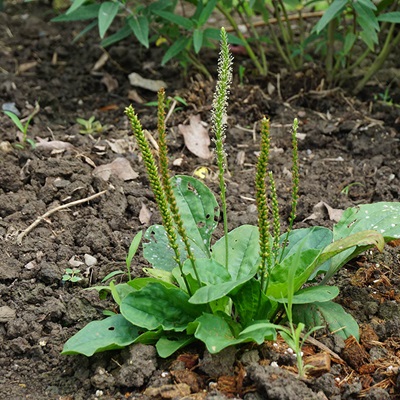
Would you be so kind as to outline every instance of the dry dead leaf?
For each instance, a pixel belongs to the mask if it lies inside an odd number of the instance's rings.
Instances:
[[[141,208],[139,215],[139,219],[140,221],[143,225],[147,225],[149,224],[152,213],[151,212],[143,202]]]
[[[313,208],[313,213],[308,217],[303,220],[303,222],[308,220],[325,219],[327,214],[328,216],[330,221],[338,222],[343,214],[344,210],[340,209],[335,209],[331,207],[326,203],[322,201],[318,202]]]
[[[153,80],[144,78],[138,74],[136,73],[131,73],[128,77],[131,85],[134,86],[143,88],[154,92],[158,92],[161,88],[167,88],[167,84],[164,81],[160,80]]]
[[[109,56],[107,52],[103,52],[103,53],[100,57],[95,64],[92,69],[92,72],[98,71],[99,70],[105,65],[109,58]]]
[[[101,80],[101,84],[102,83],[106,86],[107,90],[108,93],[112,92],[117,89],[119,85],[117,80],[113,77],[110,74],[106,73]]]
[[[135,102],[140,104],[144,104],[145,102],[145,101],[138,93],[135,89],[131,89],[133,90],[129,90],[128,95],[128,99]]]
[[[19,65],[17,72],[17,74],[21,74],[35,67],[38,63],[37,61],[33,61],[31,62],[27,62]]]
[[[36,137],[37,142],[36,144],[36,148],[48,151],[63,151],[74,148],[72,144],[67,142],[55,140],[51,141],[46,140],[39,137]]]
[[[202,125],[200,115],[195,115],[190,117],[190,125],[184,125],[180,124],[178,127],[179,131],[183,134],[185,144],[189,151],[201,158],[206,159],[211,158],[213,154],[209,148],[211,142],[208,133],[207,129]]]
[[[121,157],[116,159],[111,163],[99,166],[94,169],[93,174],[95,176],[100,177],[106,181],[108,181],[111,175],[113,175],[125,181],[136,179],[139,175],[132,168],[128,160]]]

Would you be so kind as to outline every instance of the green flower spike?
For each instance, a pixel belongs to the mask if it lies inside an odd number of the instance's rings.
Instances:
[[[216,86],[212,108],[212,130],[215,138],[214,141],[216,146],[215,150],[218,168],[219,182],[221,200],[223,212],[226,256],[226,268],[228,265],[228,229],[227,216],[226,189],[224,176],[226,165],[226,155],[224,149],[224,143],[226,127],[227,113],[227,108],[229,92],[232,81],[232,64],[233,58],[229,50],[227,34],[224,28],[221,28],[221,42],[219,59],[218,64],[218,80]]]
[[[163,88],[158,91],[158,131],[159,137],[158,141],[159,147],[159,160],[161,179],[164,192],[169,205],[173,220],[175,224],[177,231],[183,242],[189,259],[191,263],[197,279],[199,286],[202,286],[195,262],[195,258],[191,249],[188,236],[183,224],[182,220],[176,201],[171,184],[168,163],[168,149],[166,139],[165,114],[165,92]]]
[[[264,117],[261,123],[261,147],[256,169],[255,184],[255,195],[257,204],[258,216],[258,224],[260,239],[259,238],[261,263],[259,272],[261,277],[261,289],[265,292],[267,284],[267,277],[271,264],[270,239],[269,241],[270,232],[269,234],[270,227],[268,213],[268,207],[266,179],[269,158],[270,144],[270,127],[269,120]]]
[[[125,108],[125,112],[131,124],[131,128],[139,146],[146,168],[151,188],[154,194],[162,219],[164,227],[166,231],[169,243],[175,254],[175,259],[177,263],[189,294],[191,295],[189,286],[185,276],[183,273],[183,266],[180,260],[180,255],[177,240],[177,236],[173,225],[173,221],[164,190],[163,189],[159,175],[157,166],[148,142],[144,135],[142,126],[132,106]]]

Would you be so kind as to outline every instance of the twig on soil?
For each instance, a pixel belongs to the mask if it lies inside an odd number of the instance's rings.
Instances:
[[[102,195],[108,191],[104,190],[91,196],[64,204],[65,205],[58,206],[48,211],[44,215],[40,216],[30,225],[22,232],[18,235],[16,241],[18,245],[22,245],[22,239],[46,218],[58,211],[78,205],[82,203],[90,201]]]
[[[307,342],[317,347],[321,350],[326,351],[330,356],[334,358],[336,362],[343,364],[346,364],[344,360],[337,354],[330,349],[325,345],[319,341],[314,338],[310,336],[308,338],[307,336],[306,342]]]

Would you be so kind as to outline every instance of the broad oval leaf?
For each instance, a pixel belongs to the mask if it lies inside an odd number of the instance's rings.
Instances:
[[[257,227],[249,225],[243,225],[228,233],[228,263],[226,259],[226,248],[225,237],[218,240],[212,247],[212,258],[216,260],[219,264],[226,266],[233,280],[237,280],[250,275],[254,275],[257,271],[260,262],[259,251],[259,232]]]
[[[305,288],[298,291],[294,294],[292,300],[292,304],[306,304],[316,302],[324,302],[329,301],[333,299],[338,296],[339,292],[339,288],[335,286],[323,286],[319,285]],[[270,296],[268,297],[272,300],[281,303],[288,303],[288,298],[277,298]]]
[[[104,37],[106,32],[110,26],[116,16],[118,12],[119,7],[118,3],[114,2],[105,2],[101,4],[98,14],[99,34],[100,38],[103,39]]]
[[[306,326],[308,330],[318,326],[327,326],[330,331],[336,333],[344,339],[346,339],[350,336],[354,336],[359,341],[359,328],[357,323],[351,315],[344,311],[344,309],[338,304],[331,301],[319,303],[318,302],[301,305],[293,305],[293,322],[298,323],[303,322]]]
[[[122,315],[118,314],[99,321],[92,321],[68,340],[65,344],[62,353],[66,355],[77,354],[82,354],[89,357],[98,352],[123,348],[133,343],[139,338],[141,329],[127,321]]]
[[[220,264],[216,261],[212,259],[195,259],[195,266],[201,282],[207,285],[214,285],[222,283],[231,281],[231,277],[228,271]],[[186,260],[184,266],[183,271],[185,275],[191,274],[191,276],[195,279],[197,278],[190,260]]]
[[[160,337],[156,344],[156,348],[159,356],[163,358],[166,358],[170,356],[178,350],[186,346],[194,341],[196,339],[192,335],[188,335],[181,333],[169,333],[168,335],[166,334]]]
[[[221,283],[220,284],[204,286],[198,289],[190,299],[189,302],[193,304],[206,304],[212,301],[220,299],[225,296],[232,293],[234,294],[237,290],[240,290],[241,286],[248,281],[253,278],[254,275],[250,275],[233,281]]]
[[[214,195],[209,188],[200,181],[192,177],[177,175],[171,179],[171,182],[182,221],[189,239],[197,247],[203,251],[205,257],[210,257],[210,243],[212,234],[217,226],[219,217],[219,207]]]
[[[273,324],[267,323],[259,323],[249,327],[244,330],[236,337],[228,323],[221,316],[205,313],[196,320],[197,328],[194,334],[196,338],[204,342],[209,352],[213,354],[217,353],[227,347],[241,343],[254,342],[261,345],[265,340],[274,340],[276,337],[276,332]]]
[[[126,296],[123,300],[120,307],[121,314],[130,322],[135,325],[150,330],[154,330],[159,328],[179,332],[185,330],[188,324],[196,319],[205,309],[204,307],[196,306],[188,302],[189,296],[182,290],[176,287],[167,287],[160,283],[154,282],[147,285],[143,288]]]

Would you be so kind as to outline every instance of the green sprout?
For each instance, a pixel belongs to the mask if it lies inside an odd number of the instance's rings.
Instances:
[[[75,121],[84,127],[78,131],[82,134],[90,134],[99,133],[103,132],[105,128],[103,126],[99,121],[95,120],[95,116],[91,116],[88,120],[86,120],[82,118],[77,118]]]
[[[80,281],[83,279],[80,275],[81,273],[80,269],[76,268],[67,268],[65,269],[65,273],[62,277],[62,281],[64,282],[68,282],[75,283]]]

